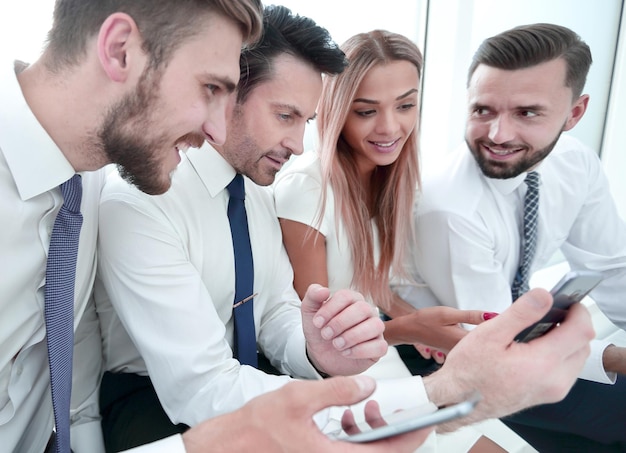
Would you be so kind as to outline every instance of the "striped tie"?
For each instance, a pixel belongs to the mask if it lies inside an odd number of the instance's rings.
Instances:
[[[528,172],[525,182],[527,186],[527,190],[524,202],[524,221],[522,258],[511,289],[513,301],[529,290],[530,267],[535,253],[537,236],[537,225],[539,198],[539,175],[536,171]]]

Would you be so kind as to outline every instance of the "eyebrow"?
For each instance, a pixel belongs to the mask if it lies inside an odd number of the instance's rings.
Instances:
[[[300,109],[295,106],[291,104],[279,103],[273,103],[273,106],[278,109],[285,109],[290,111],[291,113],[300,118],[304,118],[305,115],[302,113]],[[317,116],[316,112],[313,116],[308,118],[308,120],[314,120]]]
[[[204,73],[204,79],[219,83],[224,86],[225,90],[229,93],[233,93],[236,89],[237,85],[231,78],[217,75],[218,74],[208,73]]]
[[[548,107],[538,104],[533,104],[531,105],[522,105],[514,107],[515,111],[516,110],[545,111]],[[493,108],[490,105],[478,102],[473,103],[469,104],[470,109],[474,110],[484,108],[489,109]]]
[[[546,110],[546,107],[542,105],[536,104],[532,104],[534,105],[530,105],[524,106],[524,105],[516,107],[517,110],[526,110],[539,111]]]
[[[394,99],[397,101],[403,99],[414,93],[416,93],[419,91],[415,88],[413,88],[404,93]],[[364,98],[358,98],[354,99],[353,103],[362,102],[360,103],[373,104],[379,104],[379,101],[372,100]]]

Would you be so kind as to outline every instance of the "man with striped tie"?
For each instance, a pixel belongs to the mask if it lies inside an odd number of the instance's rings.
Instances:
[[[413,263],[416,278],[427,284],[415,290],[399,286],[396,290],[417,307],[440,304],[460,308],[502,312],[528,290],[530,277],[534,271],[546,265],[555,252],[561,251],[572,268],[600,271],[607,277],[590,295],[604,312],[618,327],[626,328],[626,308],[622,302],[626,291],[626,227],[618,214],[597,154],[572,137],[562,133],[575,127],[586,111],[590,96],[582,92],[592,59],[589,47],[571,30],[554,24],[535,24],[511,29],[484,41],[475,54],[469,70],[465,142],[438,171],[426,174],[416,216],[416,240]],[[626,373],[626,349],[595,340],[588,364],[576,385],[565,401],[556,405],[542,406],[508,419],[507,423],[541,451],[612,451],[626,447],[626,437],[623,422],[626,417],[626,376],[615,383],[617,374]]]

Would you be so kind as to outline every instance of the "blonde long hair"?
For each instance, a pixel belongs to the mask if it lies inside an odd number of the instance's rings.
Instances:
[[[404,36],[382,30],[375,30],[350,37],[341,47],[349,61],[348,67],[339,75],[325,78],[318,111],[317,123],[320,147],[319,151],[324,187],[332,187],[335,199],[336,221],[343,220],[348,235],[354,270],[352,285],[363,294],[371,296],[375,304],[384,310],[390,308],[393,298],[389,285],[389,275],[392,268],[399,275],[405,275],[403,268],[404,250],[411,239],[411,214],[416,191],[420,185],[418,151],[418,127],[417,123],[407,140],[397,160],[392,165],[376,168],[368,188],[362,187],[352,151],[341,134],[357,90],[367,72],[373,67],[395,61],[402,60],[412,63],[417,69],[420,79],[423,60],[421,52],[416,45]],[[371,223],[372,218],[377,226],[380,243],[380,259],[376,267],[374,258],[374,233]],[[324,190],[320,204],[320,213],[324,212],[327,194]],[[373,200],[370,213],[368,199]]]

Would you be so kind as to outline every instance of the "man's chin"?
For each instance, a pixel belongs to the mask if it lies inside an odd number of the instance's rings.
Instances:
[[[139,190],[149,195],[163,195],[171,186],[171,174],[165,179],[160,178],[157,180],[153,174],[149,175],[133,175],[126,173],[121,174],[121,175],[125,181],[134,186]]]
[[[487,177],[494,179],[507,179],[512,178],[516,176],[521,173],[516,170],[514,166],[508,165],[504,165],[500,162],[490,162],[482,161],[478,163],[483,174]]]
[[[278,172],[279,171],[269,170],[263,172],[259,172],[255,174],[249,174],[245,173],[243,174],[253,181],[256,185],[263,186],[269,186],[273,183]]]

